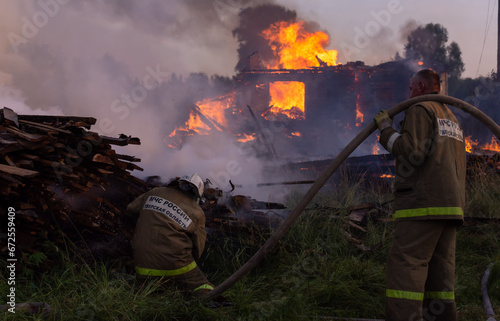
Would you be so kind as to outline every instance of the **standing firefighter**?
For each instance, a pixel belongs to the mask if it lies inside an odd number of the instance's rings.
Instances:
[[[197,174],[173,180],[167,187],[157,187],[141,195],[128,205],[127,211],[135,215],[139,215],[132,244],[137,277],[143,280],[149,277],[158,278],[163,277],[167,280],[172,281],[184,292],[190,293],[199,298],[213,289],[213,285],[209,282],[197,265],[195,260],[199,259],[204,249],[206,239],[205,222],[205,214],[198,204],[204,189],[204,183]]]
[[[384,109],[374,118],[381,133],[380,142],[396,159],[396,168],[394,210],[393,217],[395,221],[394,239],[388,254],[386,274],[386,320],[457,320],[454,287],[456,230],[463,221],[463,210],[465,202],[465,179],[466,161],[463,131],[456,118],[446,106],[440,103],[428,101],[415,104],[406,111],[400,134],[392,128],[392,120]],[[437,94],[440,89],[440,76],[435,72],[427,68],[418,72],[411,78],[410,87],[411,97],[429,94]]]

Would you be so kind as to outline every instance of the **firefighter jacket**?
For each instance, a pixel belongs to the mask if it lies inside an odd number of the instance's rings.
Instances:
[[[380,142],[396,159],[396,171],[394,187],[395,191],[394,210],[393,218],[397,220],[422,219],[456,219],[463,220],[463,210],[465,203],[465,186],[466,164],[465,147],[463,131],[457,120],[450,110],[443,104],[435,102],[423,102],[411,106],[406,112],[400,133],[390,127],[383,130],[380,137]]]
[[[206,239],[205,222],[205,215],[195,199],[188,193],[180,190],[175,187],[157,187],[141,195],[128,205],[127,211],[134,215],[140,214],[137,222],[134,236],[132,242],[133,253],[137,272],[142,275],[171,276],[182,274],[190,271],[196,267],[195,260],[199,259],[204,249]]]

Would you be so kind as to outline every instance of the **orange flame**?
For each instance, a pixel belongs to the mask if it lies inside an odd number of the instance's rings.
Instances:
[[[466,151],[467,153],[471,153],[478,150],[483,150],[496,152],[500,152],[500,145],[497,138],[494,136],[492,136],[490,143],[485,144],[481,146],[477,140],[472,140],[471,136],[467,136],[465,139]]]
[[[254,140],[256,136],[255,133],[250,135],[244,134],[242,135],[244,136],[236,140],[239,142],[245,143],[246,142]]]
[[[294,23],[282,21],[272,25],[266,30],[262,32],[262,36],[268,41],[271,48],[277,57],[275,61],[268,62],[264,62],[265,67],[269,69],[277,69],[281,68],[290,69],[301,69],[310,67],[328,65],[333,66],[337,64],[338,51],[323,49],[329,42],[329,38],[328,34],[319,31],[312,33],[306,30],[304,21]],[[305,99],[305,87],[304,83],[298,82],[275,82],[270,84],[270,106],[272,106],[270,113],[275,114],[282,113],[293,119],[304,119]]]
[[[482,148],[482,149],[491,151],[500,152],[500,145],[497,138],[494,136],[492,136],[491,141],[489,144],[485,144]]]
[[[372,147],[372,155],[378,155],[380,152],[380,146],[378,142],[380,138],[380,135],[379,134],[375,135],[377,136],[377,140],[373,146]]]
[[[384,174],[380,175],[380,178],[393,178],[396,176],[389,174]]]
[[[225,111],[232,106],[235,100],[235,94],[233,91],[232,93],[221,96],[214,99],[205,99],[201,101],[196,104],[199,108],[202,114],[206,117],[216,125],[227,126],[227,120],[225,116]],[[220,130],[220,126],[218,126]]]
[[[292,82],[277,81],[269,84],[270,102],[271,109],[269,111],[270,113],[275,115],[279,113],[284,114],[293,119],[304,119],[305,103],[305,84],[301,82],[290,81]]]
[[[356,127],[360,127],[362,124],[364,120],[364,115],[361,111],[360,103],[359,98],[360,98],[360,94],[357,95],[356,104]]]
[[[278,58],[278,61],[270,62],[264,62],[267,69],[277,69],[281,68],[290,69],[301,69],[321,65],[320,61],[327,65],[333,66],[337,64],[337,58],[338,52],[335,50],[327,50],[323,47],[329,44],[329,37],[326,33],[319,31],[313,33],[306,31],[304,27],[305,21],[296,22],[296,23],[281,21],[272,25],[266,30],[262,32],[262,36],[268,41],[271,48]]]
[[[208,135],[211,130],[214,129],[221,131],[223,130],[223,126],[227,126],[227,120],[224,112],[234,104],[236,92],[233,92],[216,98],[209,99],[205,99],[196,103],[196,105],[190,113],[189,118],[184,125],[178,127],[167,136],[170,138],[174,138],[177,136],[188,136],[196,134],[203,135]],[[176,148],[180,143],[171,143],[167,145],[170,147]]]
[[[180,131],[184,131],[187,135],[191,135],[195,134],[192,132],[203,135],[207,135],[210,130],[210,127],[205,124],[201,119],[201,117],[197,114],[191,111],[189,120],[186,122],[185,126],[176,129],[168,136],[170,137],[174,137]]]
[[[467,136],[465,139],[465,145],[467,154],[468,153],[472,153],[473,149],[476,149],[478,145],[479,144],[477,140],[476,141],[472,140],[471,136]]]

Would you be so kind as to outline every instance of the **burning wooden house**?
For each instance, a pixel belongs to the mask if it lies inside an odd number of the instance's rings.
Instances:
[[[193,106],[189,120],[177,128],[169,135],[170,147],[180,148],[185,137],[191,135],[208,135],[218,131],[227,133],[240,143],[267,145],[260,152],[270,157],[292,159],[301,155],[307,158],[331,156],[338,152],[357,132],[356,128],[367,125],[381,108],[386,109],[407,98],[409,77],[419,68],[418,62],[404,60],[394,61],[370,67],[361,62],[350,62],[344,65],[337,63],[337,51],[325,49],[330,37],[322,31],[309,32],[302,22],[286,22],[282,21],[271,25],[261,33],[273,54],[264,58],[257,51],[250,54],[235,78],[236,84],[235,90],[220,96],[199,101]],[[371,154],[378,146],[375,136],[368,146],[364,146],[363,154]]]
[[[364,127],[371,122],[380,109],[387,109],[409,97],[409,80],[416,71],[426,67],[423,62],[407,59],[396,60],[369,67],[360,61],[341,64],[337,62],[337,51],[325,49],[329,42],[329,35],[320,31],[310,32],[302,21],[278,21],[259,33],[267,44],[265,57],[256,51],[248,55],[235,78],[235,89],[223,95],[203,99],[194,104],[188,121],[178,126],[167,138],[172,148],[181,148],[186,137],[192,135],[210,135],[218,131],[234,137],[235,143],[255,148],[260,156],[285,162],[299,162],[332,158]],[[382,154],[375,134],[358,148],[356,156]],[[446,74],[443,74],[442,93],[446,93]],[[395,126],[403,118],[400,114],[395,120]],[[468,143],[474,142],[468,136]]]

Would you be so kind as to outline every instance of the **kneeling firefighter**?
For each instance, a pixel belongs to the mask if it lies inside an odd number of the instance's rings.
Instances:
[[[205,222],[205,215],[199,204],[204,188],[204,183],[198,174],[176,178],[165,187],[157,187],[141,195],[128,205],[127,210],[131,215],[139,215],[132,243],[133,253],[137,277],[140,281],[149,278],[164,278],[175,283],[181,291],[192,294],[196,297],[200,297],[213,289],[213,285],[209,282],[195,261],[199,259],[204,249],[206,239]]]

